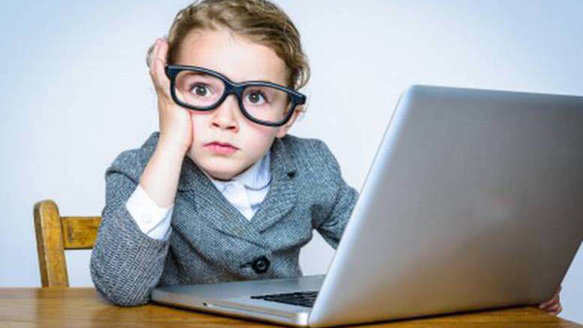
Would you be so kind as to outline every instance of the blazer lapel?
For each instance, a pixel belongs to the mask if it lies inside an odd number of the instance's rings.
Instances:
[[[296,172],[291,156],[280,139],[276,138],[271,147],[271,160],[270,167],[272,174],[272,179],[269,191],[256,214],[248,221],[215,187],[202,171],[188,157],[184,158],[178,186],[178,191],[194,203],[196,213],[198,217],[211,225],[216,229],[226,234],[246,240],[259,246],[263,244],[260,233],[275,223],[289,213],[296,203],[297,196],[294,176]],[[176,215],[174,223],[188,230],[188,226],[192,225],[191,218]]]
[[[257,232],[262,232],[277,222],[288,214],[296,204],[297,200],[297,186],[295,177],[297,173],[292,156],[281,139],[276,138],[271,148],[272,159],[271,164],[272,179],[269,191],[262,203],[259,209],[251,220],[251,224]]]
[[[253,243],[257,243],[257,237],[249,234],[248,229],[249,222],[236,208],[231,205],[206,176],[189,158],[185,156],[178,187],[178,192],[188,199],[186,206],[193,206],[196,214],[195,218],[191,217],[177,216],[174,218],[177,224],[187,231],[191,231],[196,223],[192,220],[201,220],[218,230],[228,235],[243,239]]]

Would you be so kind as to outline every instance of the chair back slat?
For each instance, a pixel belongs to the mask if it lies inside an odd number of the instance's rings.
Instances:
[[[94,246],[101,218],[96,216],[88,217],[61,217],[57,206],[55,202],[51,200],[38,201],[34,206],[34,220],[39,264],[42,287],[69,287],[69,283],[64,250],[69,249],[90,249]]]
[[[62,217],[61,220],[63,236],[64,249],[92,249],[95,243],[98,229],[101,219],[100,217]]]

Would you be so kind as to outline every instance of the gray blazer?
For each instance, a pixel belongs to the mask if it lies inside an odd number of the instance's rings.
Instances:
[[[171,222],[171,232],[168,240],[153,239],[142,232],[124,205],[139,183],[140,177],[157,144],[159,133],[155,131],[140,148],[123,151],[106,171],[106,201],[96,243],[91,255],[90,269],[92,278],[98,292],[106,300],[117,305],[130,306],[148,303],[153,288],[157,286],[215,283],[224,281],[295,277],[303,275],[298,262],[301,247],[311,241],[313,228],[317,230],[332,247],[336,248],[358,197],[358,192],[342,179],[339,165],[325,143],[319,140],[301,138],[289,135],[275,140],[270,149],[272,180],[270,189],[256,214],[249,221],[218,191],[212,183],[187,156],[183,162]]]

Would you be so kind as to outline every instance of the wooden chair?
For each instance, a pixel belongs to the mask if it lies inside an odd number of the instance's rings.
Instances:
[[[57,204],[51,200],[38,201],[34,206],[34,221],[41,278],[42,283],[42,287],[69,287],[69,283],[64,250],[83,249],[92,249],[95,243],[97,235],[97,231],[101,220],[100,216],[92,217],[72,217],[60,216]]]

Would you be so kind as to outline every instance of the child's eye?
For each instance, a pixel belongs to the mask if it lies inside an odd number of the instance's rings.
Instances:
[[[259,91],[250,91],[246,96],[246,100],[248,100],[248,102],[254,105],[261,105],[267,101],[267,99],[263,93]]]
[[[197,96],[201,97],[205,97],[209,95],[211,90],[210,90],[208,85],[206,84],[196,83],[198,84],[193,84],[190,89],[191,93],[193,93]]]

